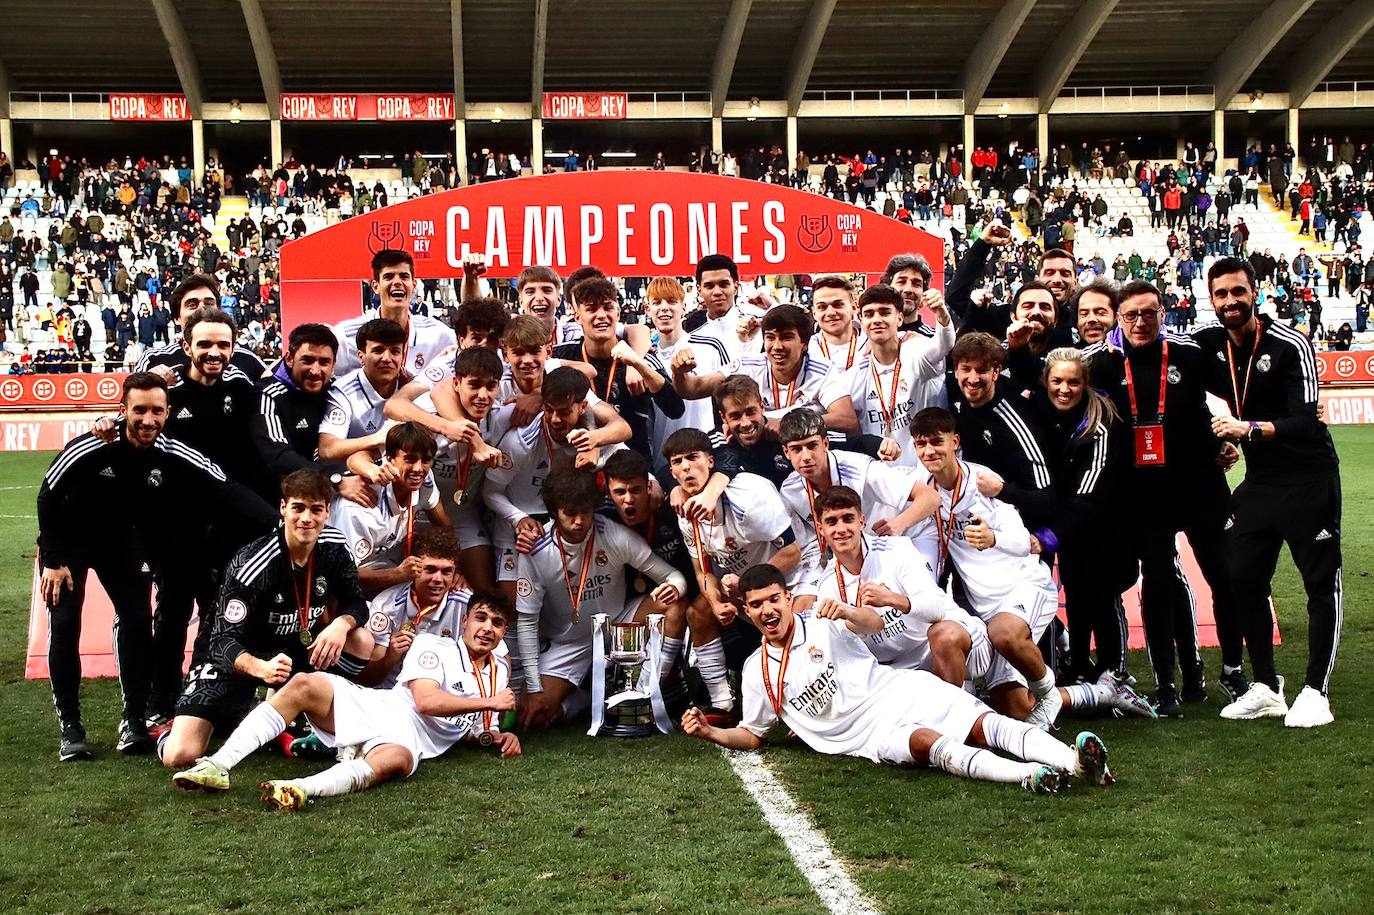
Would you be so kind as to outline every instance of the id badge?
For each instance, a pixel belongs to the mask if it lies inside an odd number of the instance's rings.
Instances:
[[[1135,438],[1135,463],[1137,467],[1156,466],[1165,466],[1165,455],[1164,436],[1162,424],[1139,425],[1134,428]]]

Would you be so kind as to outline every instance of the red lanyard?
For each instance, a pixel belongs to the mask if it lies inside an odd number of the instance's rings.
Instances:
[[[1246,375],[1246,380],[1243,388],[1239,387],[1236,372],[1236,362],[1234,348],[1229,338],[1227,340],[1227,354],[1233,389],[1236,419],[1243,419],[1244,405],[1247,398],[1251,379],[1253,378],[1255,361],[1258,354],[1259,346],[1263,331],[1261,326],[1257,331]]]
[[[793,622],[787,633],[784,646],[782,650],[778,678],[778,688],[776,696],[773,691],[769,667],[768,644],[766,641],[761,647],[761,653],[762,675],[765,691],[773,707],[776,716],[781,719],[784,699],[784,690],[786,670],[789,662],[791,645],[796,624],[794,616]]]
[[[405,556],[409,557],[412,553],[413,535],[414,519],[415,509],[418,502],[418,491],[411,494],[410,500],[405,509],[407,521],[406,526]]]
[[[605,394],[601,398],[609,402],[611,398],[611,393],[614,383],[616,369],[618,365],[618,359],[612,357],[610,368]],[[582,361],[591,364],[586,352],[585,339],[581,344],[581,351]]]
[[[554,526],[554,535],[559,548],[563,564],[563,573],[572,608],[572,623],[579,622],[579,609],[583,591],[590,567],[595,544],[595,530],[590,530],[585,541],[581,568],[574,591],[574,582],[568,568],[569,556],[557,527],[556,519]]]
[[[851,329],[851,338],[848,347],[848,352],[844,369],[848,370],[852,367],[856,352],[858,334]],[[830,360],[830,346],[822,333],[819,339],[821,349],[826,359]]]
[[[965,482],[966,482],[961,463],[957,466],[958,474],[954,487],[950,490],[951,496],[949,515],[947,520],[941,520],[937,506],[936,518],[940,553],[940,570],[942,571],[949,554],[949,545],[953,537],[957,504],[961,499]]]
[[[803,481],[807,492],[811,516],[812,525],[816,535],[818,548],[823,554],[826,548],[825,540],[819,529],[819,523],[818,516],[815,505],[815,493],[811,483],[803,478]]]
[[[475,660],[469,650],[468,655],[473,669],[474,677],[480,697],[484,699],[496,695],[496,665],[490,655],[486,657],[489,674],[489,681],[490,692],[485,688]],[[490,731],[493,712],[489,710],[483,710],[483,726],[485,731]]]
[[[900,353],[894,366],[890,398],[885,403],[879,372],[878,374],[876,355],[870,354],[870,369],[874,383],[879,405],[880,412],[884,421],[885,435],[891,435],[902,365]]]
[[[837,554],[836,559],[836,579],[840,600],[844,603],[848,604],[847,589],[844,578],[844,566]],[[861,542],[859,561],[860,569],[856,576],[856,580],[861,584],[864,559],[863,551]],[[856,599],[858,597],[856,588]]]
[[[1168,347],[1167,340],[1163,340],[1161,344],[1161,358],[1160,387],[1156,414],[1160,421],[1163,421],[1167,391],[1168,365]],[[1127,384],[1129,401],[1133,420],[1138,419],[1138,410],[1133,377],[1128,353],[1125,357],[1125,379]]]

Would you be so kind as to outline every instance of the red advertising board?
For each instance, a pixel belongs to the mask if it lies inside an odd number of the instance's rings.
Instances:
[[[455,115],[453,95],[444,93],[388,93],[378,94],[288,93],[281,96],[283,121],[438,121],[453,120]]]
[[[536,176],[475,185],[412,199],[345,221],[286,244],[281,253],[283,326],[287,330],[305,321],[337,321],[351,314],[358,295],[357,280],[370,279],[370,257],[384,247],[410,251],[421,278],[460,277],[464,258],[473,251],[485,254],[492,277],[510,277],[531,265],[548,265],[563,275],[590,264],[616,276],[692,275],[700,257],[717,252],[734,258],[743,276],[880,272],[893,255],[912,251],[926,257],[933,269],[932,288],[943,288],[943,240],[919,229],[834,199],[762,182],[682,172],[604,171]]]
[[[44,374],[0,377],[0,410],[109,408],[116,405],[119,401],[124,375],[120,374]]]
[[[1317,367],[1319,383],[1323,386],[1351,386],[1374,385],[1374,351],[1353,351],[1351,352],[1325,352],[1317,353]]]
[[[542,97],[541,118],[548,120],[592,120],[625,119],[627,115],[628,98],[626,93],[569,93],[545,92]]]
[[[116,121],[184,121],[190,119],[189,107],[185,96],[177,94],[110,94],[108,98],[109,119]]]

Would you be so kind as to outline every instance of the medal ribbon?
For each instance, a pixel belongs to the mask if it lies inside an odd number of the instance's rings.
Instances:
[[[693,534],[697,549],[697,559],[704,576],[709,574],[709,566],[706,560],[707,555],[702,537],[699,523],[694,519],[692,525]]]
[[[952,539],[956,515],[956,507],[962,496],[966,481],[962,464],[957,464],[958,474],[954,486],[951,490],[951,500],[948,521],[941,519],[938,506],[936,511],[937,533],[939,544],[939,550],[940,572],[942,572],[949,553],[949,545]]]
[[[563,573],[572,608],[572,620],[575,624],[579,619],[579,610],[582,594],[589,571],[595,543],[595,528],[589,531],[585,544],[581,567],[574,591],[573,579],[568,569],[569,555],[558,529],[556,519],[553,526],[555,538],[563,561]]]
[[[1160,422],[1163,422],[1167,392],[1168,352],[1167,339],[1162,341],[1161,348],[1161,368],[1159,397],[1157,404],[1157,416]],[[1135,386],[1128,354],[1124,359],[1125,377],[1133,422],[1139,418]]]
[[[473,671],[479,695],[483,699],[495,696],[497,692],[496,683],[496,666],[490,655],[487,656],[487,664],[489,675],[489,683],[490,693],[484,685],[476,661],[469,649],[468,654]],[[491,710],[483,710],[483,731],[490,731],[493,713]]]
[[[1228,336],[1227,345],[1228,366],[1230,371],[1234,397],[1235,413],[1237,420],[1243,419],[1244,404],[1248,396],[1248,391],[1254,372],[1254,367],[1264,327],[1260,327],[1256,334],[1255,340],[1246,374],[1246,380],[1243,388],[1239,387],[1236,371],[1236,361],[1234,348]]]
[[[408,622],[413,629],[418,629],[421,622],[440,608],[446,602],[446,598],[442,598],[434,604],[428,607],[423,607],[419,601],[413,587],[411,588],[411,600],[420,612]]]
[[[795,403],[797,384],[800,379],[800,369],[797,376],[788,386],[788,395],[786,404],[781,402],[780,393],[780,389],[777,381],[772,375],[770,370],[770,383],[773,397],[774,409],[790,408]]]
[[[312,592],[313,580],[314,548],[313,547],[305,567],[305,586],[303,598],[295,580],[295,565],[291,563],[293,576],[292,581],[294,595],[296,599],[301,633],[308,633],[310,626],[310,600]]]
[[[881,415],[883,419],[886,433],[890,435],[893,428],[893,421],[902,365],[900,354],[894,366],[890,396],[885,403],[880,376],[877,367],[876,354],[870,354],[870,369],[876,390]]]
[[[781,719],[784,700],[784,694],[785,676],[790,657],[790,652],[796,624],[794,616],[792,625],[787,632],[779,666],[778,683],[778,691],[774,694],[770,675],[767,642],[761,647],[761,656],[762,676],[766,694],[771,703],[777,717]]]
[[[601,398],[609,402],[612,388],[614,384],[614,378],[619,359],[612,357],[610,368],[605,394]],[[586,352],[585,343],[585,338],[581,345],[581,351],[582,361],[591,364]]]
[[[848,352],[845,365],[845,370],[852,368],[853,362],[855,357],[858,334],[851,329],[851,338],[848,347]],[[819,340],[822,351],[826,359],[830,360],[830,347],[822,332]]]
[[[844,564],[836,555],[836,581],[840,599],[843,603],[848,604],[847,589],[844,578]],[[864,560],[863,548],[861,540],[860,547],[860,554],[859,558],[860,570],[855,577],[857,583],[861,584],[862,578],[862,571]],[[856,600],[858,596],[858,589],[856,586]]]

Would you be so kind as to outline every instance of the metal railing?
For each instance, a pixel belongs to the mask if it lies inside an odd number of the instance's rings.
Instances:
[[[691,107],[711,103],[711,92],[628,92],[626,101],[631,104],[647,104],[651,106],[651,117],[683,117],[697,114]]]
[[[1333,95],[1348,96],[1341,101],[1348,105],[1355,106],[1366,106],[1374,103],[1374,82],[1368,81],[1330,81],[1320,83],[1313,92],[1313,97],[1319,94],[1328,96]]]
[[[1076,86],[1063,88],[1058,102],[1068,102],[1074,112],[1098,112],[1121,111],[1121,106],[1108,101],[1125,99],[1130,101],[1129,109],[1132,113],[1144,111],[1173,112],[1179,110],[1178,99],[1182,97],[1210,106],[1215,95],[1214,86],[1210,84],[1177,84],[1140,86],[1125,85],[1115,86]]]
[[[911,89],[810,90],[803,93],[802,105],[820,106],[819,116],[842,116],[846,115],[877,116],[897,116],[911,114],[928,113],[928,103],[943,101],[963,102],[963,91],[958,89]]]
[[[108,93],[90,92],[75,92],[71,93],[53,92],[11,92],[9,96],[12,107],[15,103],[38,104],[38,111],[36,117],[40,119],[78,119],[77,105],[99,104],[106,105],[108,98]]]

